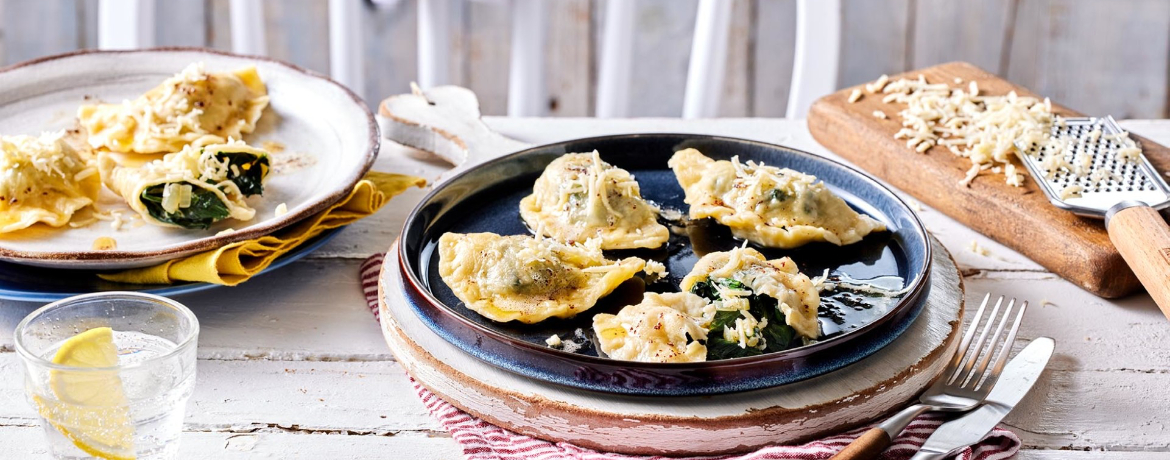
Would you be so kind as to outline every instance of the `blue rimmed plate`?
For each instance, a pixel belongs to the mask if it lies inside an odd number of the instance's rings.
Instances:
[[[49,302],[85,293],[108,291],[134,291],[166,296],[172,296],[206,290],[223,286],[214,284],[192,282],[168,285],[135,285],[104,281],[96,276],[97,272],[85,270],[64,270],[34,267],[4,262],[0,262],[0,299],[34,302]],[[276,270],[308,255],[338,235],[345,227],[341,227],[326,231],[279,258],[257,276]]]
[[[839,369],[874,353],[902,333],[921,311],[930,275],[931,246],[924,227],[908,206],[883,185],[854,169],[821,157],[776,145],[724,137],[681,134],[635,134],[582,139],[541,146],[488,161],[446,181],[434,189],[408,217],[399,245],[399,260],[404,276],[401,288],[414,311],[438,335],[485,362],[531,378],[584,389],[617,393],[648,395],[715,394],[769,387],[798,381]],[[827,269],[833,274],[858,280],[901,278],[904,293],[880,305],[858,306],[856,293],[842,292],[825,295],[821,317],[822,335],[820,341],[785,351],[750,357],[694,363],[649,363],[620,361],[602,357],[586,346],[583,352],[571,353],[544,345],[549,336],[573,337],[578,329],[589,332],[592,313],[611,312],[637,300],[641,292],[634,286],[631,299],[621,299],[622,288],[610,296],[619,298],[570,320],[551,320],[534,325],[494,323],[467,309],[438,276],[436,242],[443,233],[491,232],[504,235],[528,233],[518,214],[518,200],[530,193],[533,182],[547,164],[564,153],[599,151],[603,160],[632,172],[640,183],[643,196],[663,207],[686,211],[682,190],[666,163],[673,153],[685,148],[696,148],[711,158],[751,160],[813,174],[857,210],[885,223],[890,231],[873,234],[861,242],[843,247],[815,243],[795,250],[762,250],[770,258],[791,256],[805,274],[816,275]],[[697,262],[694,231],[687,236],[675,236],[665,249],[637,254],[663,261],[671,274],[666,283],[650,284],[649,290],[676,291],[679,279]],[[727,231],[716,226],[699,232]],[[726,245],[729,238],[709,238]]]

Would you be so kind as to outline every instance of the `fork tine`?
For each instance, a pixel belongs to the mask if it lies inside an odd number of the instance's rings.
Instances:
[[[981,381],[988,364],[995,353],[997,347],[1001,345],[1000,338],[1005,327],[1011,316],[1016,298],[1011,298],[1002,316],[999,320],[994,334],[990,340],[985,346],[985,350],[981,350],[982,355],[978,363],[975,367],[963,380],[960,387],[964,388],[973,381],[977,383]]]
[[[961,361],[966,354],[970,343],[975,333],[978,324],[981,319],[990,298],[990,293],[986,293],[984,298],[975,314],[973,319],[966,330],[957,350],[948,366],[944,371],[944,375],[951,373],[958,369]]]
[[[997,381],[1004,368],[1015,340],[1025,312],[1029,303],[1025,300],[1021,305],[1008,336],[1005,341],[1003,346],[990,373],[987,374],[976,386],[973,390],[978,391],[985,386],[991,386]]]
[[[983,347],[989,331],[998,313],[1005,296],[1000,296],[990,314],[988,320],[982,329],[978,338],[972,348],[973,352],[969,352],[965,354],[959,367],[953,375],[947,381],[948,385],[953,384],[957,380],[959,376],[969,372]]]

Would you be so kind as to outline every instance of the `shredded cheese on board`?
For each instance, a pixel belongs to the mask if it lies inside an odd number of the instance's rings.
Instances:
[[[1112,178],[1111,172],[1093,169],[1093,157],[1088,147],[1101,141],[1114,141],[1121,145],[1116,154],[1119,160],[1133,162],[1140,158],[1141,150],[1126,132],[1104,135],[1099,127],[1077,138],[1066,136],[1055,137],[1050,134],[1053,126],[1066,127],[1066,120],[1053,114],[1051,100],[1020,96],[1013,91],[1001,96],[982,95],[976,81],[969,81],[967,88],[953,88],[943,83],[929,83],[922,74],[915,79],[904,78],[892,81],[885,75],[865,87],[870,90],[881,88],[884,103],[906,104],[900,112],[903,127],[893,137],[906,141],[907,148],[923,153],[936,146],[944,147],[956,155],[969,159],[971,163],[958,185],[968,186],[985,171],[1004,175],[1007,185],[1022,187],[1025,177],[1011,156],[1032,154],[1046,173],[1046,178],[1051,179],[1059,172],[1067,172],[1073,180],[1087,176],[1093,185]],[[1081,189],[1069,188],[1062,192],[1062,196],[1077,197]],[[1019,153],[1017,144],[1024,145],[1029,153]],[[955,77],[954,84],[961,84],[962,80]]]

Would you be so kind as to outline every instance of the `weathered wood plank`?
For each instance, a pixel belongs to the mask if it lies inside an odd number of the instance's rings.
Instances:
[[[155,42],[158,46],[206,46],[208,42],[207,38],[209,18],[208,3],[204,0],[167,0],[156,3]]]
[[[79,39],[77,48],[98,48],[98,0],[73,0],[78,2],[78,31]]]
[[[464,19],[465,42],[467,56],[464,68],[463,83],[478,94],[482,114],[489,115],[502,115],[507,113],[507,97],[510,51],[510,14],[507,2],[468,2]]]
[[[221,50],[230,51],[232,47],[231,43],[230,12],[229,0],[205,0],[207,7],[205,41],[209,47]]]
[[[1001,56],[1013,9],[1018,0],[999,0],[972,2],[959,2],[944,0],[916,0],[914,9],[912,58],[910,68],[920,68],[957,60],[970,62],[993,73],[1002,73]]]
[[[266,35],[268,50],[271,57],[285,61],[328,75],[330,67],[329,54],[328,2],[316,0],[285,0],[264,2]]]
[[[201,460],[208,458],[227,460],[240,460],[256,458],[340,458],[359,460],[385,459],[396,454],[408,452],[413,460],[446,460],[461,458],[462,453],[456,442],[449,437],[421,432],[409,432],[386,436],[319,434],[293,432],[233,433],[187,431],[183,436],[180,445],[179,459]],[[1040,450],[1025,448],[1014,457],[1019,460],[1163,460],[1167,455],[1165,451],[1102,451]],[[26,426],[0,426],[0,437],[12,443],[5,445],[6,452],[17,458],[35,460],[48,459],[47,446],[40,427]]]
[[[389,95],[410,92],[410,83],[416,79],[418,74],[417,19],[417,1],[404,1],[391,6],[367,6],[362,22],[363,32],[366,43],[364,51],[366,80],[365,87],[362,96],[373,110],[381,100]]]
[[[594,45],[591,34],[592,29],[590,0],[564,0],[546,4],[548,20],[545,73],[549,104],[549,116],[587,116],[592,114],[594,98],[590,83],[594,79],[593,72]]]
[[[761,117],[781,117],[785,115],[792,75],[795,44],[796,12],[796,0],[757,0],[754,29],[755,33],[753,51],[751,58],[754,69],[750,91],[752,100],[752,116]]]
[[[185,432],[180,441],[178,459],[201,460],[212,458],[219,460],[239,460],[259,458],[291,459],[298,458],[372,460],[398,457],[407,453],[412,460],[448,460],[461,458],[462,452],[457,443],[443,433],[419,432],[402,432],[389,436],[324,433],[307,433],[292,429],[285,431],[277,429],[268,432],[242,433],[222,432]],[[5,440],[5,455],[28,460],[49,460],[49,456],[43,430],[38,426],[0,426],[0,438]]]
[[[1170,384],[1170,345],[1167,341],[1166,320],[1147,295],[1141,294],[1118,300],[1103,300],[1048,273],[1032,273],[979,271],[965,277],[968,304],[977,305],[987,293],[992,293],[992,302],[999,295],[1029,301],[1030,305],[1019,335],[1020,344],[1035,337],[1046,336],[1054,338],[1057,343],[1056,353],[1048,368],[1059,371],[1118,372],[1118,379],[1129,373],[1156,374]]]
[[[1167,60],[1170,55],[1170,2],[1155,0],[1119,0],[1107,2],[1094,2],[1067,0],[1027,0],[1021,2],[1014,26],[1007,78],[1070,108],[1099,116],[1110,114],[1117,118],[1159,118],[1167,115]]]
[[[1165,459],[1167,455],[1164,451],[1160,452],[1120,451],[1113,452],[1096,450],[1092,451],[1057,450],[1034,450],[1026,445],[1024,450],[1019,451],[1016,457],[1017,460],[1133,460],[1156,460]]]
[[[89,45],[86,39],[88,28],[84,27],[85,7],[83,0],[44,1],[40,0],[5,0],[0,19],[4,37],[3,62],[7,65],[49,55],[71,51]],[[91,6],[96,10],[96,1]]]
[[[754,29],[756,4],[754,0],[732,0],[730,27],[728,34],[724,76],[717,116],[722,117],[744,117],[752,115],[752,103],[751,90],[753,78],[753,65],[751,61],[754,54]]]
[[[842,45],[838,81],[838,87],[850,86],[875,79],[882,74],[892,74],[908,70],[910,63],[913,21],[911,0],[843,0],[842,5]]]
[[[637,117],[676,117],[681,116],[698,0],[639,0],[635,13],[636,29],[634,43],[631,90],[630,115]]]
[[[1019,435],[1026,446],[1078,450],[1167,450],[1167,437],[1164,414],[1170,412],[1170,402],[1164,398],[1164,390],[1170,380],[1170,374],[1164,373],[1078,372],[1046,371],[1027,397],[1005,418],[1005,423]]]

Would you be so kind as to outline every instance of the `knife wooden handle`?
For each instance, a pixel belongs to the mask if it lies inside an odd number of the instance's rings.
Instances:
[[[1107,222],[1108,235],[1117,249],[1165,315],[1170,319],[1170,227],[1157,211],[1147,206],[1132,206],[1113,213]]]
[[[891,440],[889,436],[883,429],[875,427],[867,431],[848,445],[841,451],[832,457],[831,460],[869,460],[876,459],[890,444]]]

